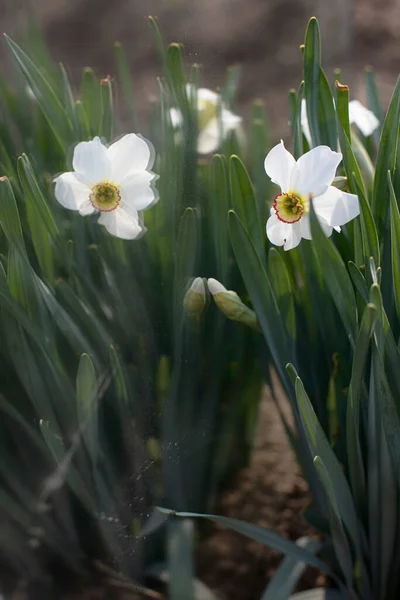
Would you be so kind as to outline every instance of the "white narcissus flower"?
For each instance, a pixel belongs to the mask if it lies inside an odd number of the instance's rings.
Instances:
[[[241,126],[242,118],[234,114],[224,106],[219,94],[205,88],[198,88],[197,93],[198,130],[197,151],[201,154],[209,154],[214,152],[220,147],[221,143],[231,131],[236,131],[241,135]],[[171,108],[170,112],[171,122],[174,128],[178,129],[182,126],[183,120],[181,112],[175,108]],[[189,83],[186,87],[187,96],[190,98],[194,91],[194,87]]]
[[[372,111],[365,107],[362,103],[357,100],[351,100],[349,103],[349,121],[351,125],[356,125],[357,127],[365,137],[369,136],[379,127],[379,120]],[[311,145],[311,134],[307,114],[305,98],[303,99],[301,105],[301,126],[304,134],[309,144]]]
[[[81,142],[75,147],[73,157],[73,171],[64,173],[55,178],[55,197],[62,206],[70,210],[78,211],[83,216],[95,213],[100,215],[98,221],[111,234],[123,239],[136,239],[144,230],[139,212],[153,205],[159,199],[153,184],[157,176],[150,170],[154,163],[155,153],[151,143],[139,135],[131,133],[124,136],[108,147],[97,137],[88,142]]]
[[[357,195],[344,192],[331,185],[335,176],[337,168],[342,159],[342,154],[332,151],[328,146],[319,146],[306,153],[297,160],[285,148],[282,141],[268,153],[264,164],[266,172],[273,182],[281,188],[281,193],[275,197],[266,228],[269,240],[275,245],[284,246],[284,250],[289,250],[298,246],[302,238],[311,239],[311,235],[309,214],[311,197],[315,211],[325,235],[329,237],[334,229],[340,231],[340,226],[345,224],[359,215],[359,204]]]

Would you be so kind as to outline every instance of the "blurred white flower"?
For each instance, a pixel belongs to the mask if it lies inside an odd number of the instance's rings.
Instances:
[[[365,137],[372,135],[379,125],[379,121],[373,112],[365,107],[362,103],[357,100],[353,100],[349,102],[349,120],[351,125],[356,125],[357,127]],[[301,126],[304,134],[310,146],[311,144],[311,134],[308,121],[306,107],[306,102],[303,98],[301,105]]]
[[[345,224],[359,215],[359,203],[356,195],[344,192],[331,185],[336,173],[337,168],[342,158],[342,154],[332,151],[328,146],[319,146],[306,153],[297,160],[286,150],[282,141],[268,153],[264,164],[266,172],[273,182],[281,188],[281,193],[275,197],[266,228],[269,240],[275,245],[284,246],[284,250],[289,250],[298,246],[302,238],[311,239],[309,212],[311,199],[322,229],[327,237],[331,236],[333,228],[340,231],[340,226]]]
[[[64,208],[78,211],[83,216],[95,213],[100,213],[98,221],[111,234],[123,239],[135,239],[144,231],[139,212],[153,205],[159,199],[153,184],[157,176],[150,170],[153,165],[155,152],[151,143],[142,137],[132,133],[124,136],[107,148],[97,136],[92,141],[79,143],[74,149],[73,160],[73,172],[66,172],[55,178],[55,197]]]
[[[350,124],[356,125],[363,135],[367,137],[371,135],[379,126],[379,121],[373,112],[365,107],[362,103],[357,100],[353,100],[349,102],[349,118]]]
[[[223,141],[231,131],[236,131],[241,136],[241,126],[242,118],[234,114],[224,106],[219,94],[205,88],[198,88],[197,93],[198,131],[197,150],[199,154],[209,154],[217,151]],[[171,108],[170,112],[171,122],[174,128],[179,130],[183,123],[183,118],[181,112],[175,108]],[[194,91],[194,87],[189,83],[186,87],[187,96],[190,98]]]

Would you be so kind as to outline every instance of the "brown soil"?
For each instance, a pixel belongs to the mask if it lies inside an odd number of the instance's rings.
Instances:
[[[267,527],[289,539],[296,540],[303,535],[315,535],[302,518],[302,513],[310,500],[307,486],[300,472],[285,434],[281,420],[269,389],[267,387],[260,411],[259,428],[255,442],[251,464],[240,472],[233,490],[224,495],[219,506],[218,513]],[[282,558],[282,554],[215,524],[211,536],[200,545],[198,552],[199,576],[210,588],[216,591],[220,600],[259,600],[267,582],[274,573]],[[299,589],[308,589],[324,583],[324,577],[311,569],[306,571]],[[286,400],[280,391],[278,400],[287,417],[289,412]]]

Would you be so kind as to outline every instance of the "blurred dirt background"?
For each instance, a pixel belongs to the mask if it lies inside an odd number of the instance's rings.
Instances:
[[[161,66],[156,53],[147,20],[148,15],[158,16],[166,41],[183,42],[188,63],[199,63],[202,67],[202,84],[214,89],[223,83],[225,68],[238,63],[243,67],[237,111],[246,116],[253,99],[261,98],[266,102],[273,140],[288,134],[288,90],[299,85],[301,77],[301,53],[298,46],[303,43],[307,19],[315,13],[320,20],[324,44],[324,63],[329,77],[333,80],[333,68],[340,66],[343,72],[343,81],[349,85],[353,96],[364,100],[362,68],[366,65],[373,65],[378,73],[383,102],[387,104],[400,68],[400,0],[53,0],[32,0],[31,5],[35,10],[54,58],[64,63],[74,82],[79,83],[83,66],[92,66],[100,76],[116,74],[112,44],[117,40],[123,43],[129,57],[135,81],[136,102],[141,115],[145,117],[149,98],[157,92],[156,77],[161,74]],[[308,493],[286,440],[274,403],[267,394],[263,403],[259,430],[251,466],[239,475],[235,488],[221,499],[220,511],[225,514],[266,525],[294,540],[310,532],[300,516],[308,500]],[[201,544],[198,553],[199,575],[216,591],[222,600],[252,600],[260,597],[267,577],[274,571],[279,559],[277,554],[235,534],[215,527],[209,539]],[[3,31],[18,40],[25,24],[28,4],[26,0],[0,0],[0,15]],[[318,581],[316,573],[308,573],[302,587],[310,587]],[[4,45],[0,51],[0,63],[5,53]],[[92,598],[104,598],[102,591],[97,597],[94,590]]]
[[[117,40],[122,42],[128,54],[136,84],[136,98],[141,114],[145,114],[149,97],[157,92],[156,77],[162,73],[147,21],[147,15],[158,16],[166,41],[183,42],[188,63],[198,62],[203,68],[203,84],[214,88],[222,84],[226,67],[238,63],[243,67],[238,110],[246,116],[252,99],[259,97],[265,100],[274,138],[284,136],[288,130],[287,117],[287,93],[289,88],[298,86],[301,78],[301,54],[298,47],[303,41],[308,18],[314,14],[319,18],[324,40],[324,60],[327,72],[333,79],[333,67],[343,67],[344,82],[350,85],[353,96],[363,98],[362,81],[362,66],[372,64],[380,74],[384,102],[388,101],[398,71],[400,40],[400,0],[200,0],[40,0],[0,0],[0,15],[3,31],[17,39],[26,21],[28,3],[34,8],[55,59],[64,63],[76,83],[84,66],[94,67],[100,76],[114,75],[113,43]]]

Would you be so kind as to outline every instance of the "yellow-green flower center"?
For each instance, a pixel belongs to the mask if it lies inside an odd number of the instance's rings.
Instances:
[[[111,212],[117,208],[121,201],[121,197],[119,187],[115,184],[106,181],[95,185],[92,188],[92,192],[90,195],[90,201],[94,207],[98,210],[106,212]]]
[[[273,207],[279,220],[285,223],[294,223],[299,221],[305,212],[305,202],[302,198],[292,193],[281,193],[274,198]]]
[[[198,101],[198,126],[199,130],[203,130],[210,122],[217,117],[217,104],[211,100],[205,100],[203,99]]]

